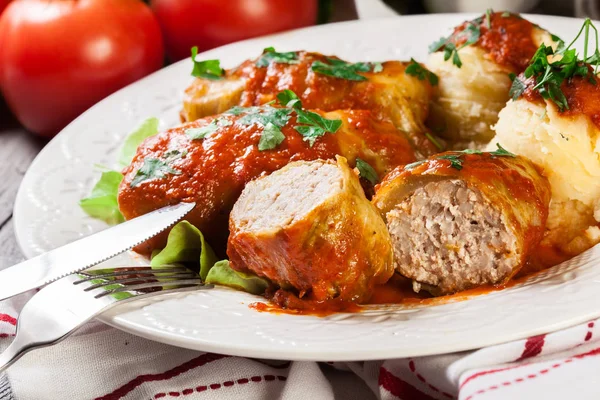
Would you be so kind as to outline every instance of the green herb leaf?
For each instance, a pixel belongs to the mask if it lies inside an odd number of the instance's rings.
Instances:
[[[193,69],[191,75],[195,77],[208,79],[211,80],[216,80],[220,79],[224,74],[224,70],[221,68],[219,60],[211,60],[197,61],[196,57],[198,53],[198,49],[195,45],[191,50],[191,57],[194,64]]]
[[[486,22],[486,27],[489,29],[491,29],[491,15],[493,12],[493,10],[491,9],[487,9],[485,14]]]
[[[425,163],[427,161],[425,160],[421,160],[419,161],[418,161],[405,165],[404,168],[406,171],[407,169],[409,170],[414,168]]]
[[[447,45],[448,39],[447,37],[441,37],[439,40],[432,43],[428,46],[429,53],[432,53],[442,49],[443,48]]]
[[[435,74],[422,66],[412,58],[411,59],[409,65],[405,68],[405,73],[416,77],[420,80],[424,80],[427,79],[431,85],[437,85],[439,80],[436,74]]]
[[[506,18],[511,16],[511,13],[507,11],[506,11],[502,13],[501,16],[501,17]]]
[[[450,161],[451,165],[451,167],[457,169],[457,170],[461,170],[463,169],[462,162],[460,155],[456,155],[451,154],[447,155],[442,155],[437,157],[437,159]]]
[[[190,128],[185,130],[185,134],[192,140],[196,140],[203,139],[208,135],[212,134],[218,130],[221,127],[231,126],[234,123],[224,118],[215,118],[211,123],[201,127],[195,128]]]
[[[225,112],[225,114],[229,114],[237,116],[247,112],[252,108],[248,108],[239,106],[235,106]]]
[[[376,172],[372,166],[360,158],[356,158],[356,166],[359,171],[360,177],[368,180],[371,184],[375,185],[379,182],[379,178]]]
[[[524,82],[522,82],[519,78],[515,76],[512,83],[511,87],[509,91],[509,95],[513,100],[517,100],[525,91],[526,90],[526,86]]]
[[[286,138],[281,130],[288,122],[291,117],[292,108],[276,108],[269,105],[265,105],[258,107],[250,107],[246,108],[240,107],[234,107],[226,113],[237,115],[245,114],[236,122],[247,126],[255,124],[259,125],[263,127],[263,131],[259,140],[258,147],[259,151],[271,150],[277,147]],[[278,94],[278,98],[281,103],[300,104],[298,97],[291,91],[287,90]]]
[[[326,132],[325,130],[317,126],[311,126],[302,125],[294,127],[294,129],[303,136],[304,140],[308,142],[311,148],[315,143],[318,138],[323,136]]]
[[[118,194],[118,189],[120,184],[123,179],[123,175],[120,172],[114,171],[103,172],[100,179],[93,188],[90,196],[80,200],[79,204],[84,212],[93,218],[99,219],[110,225],[119,224],[125,220],[119,209],[117,200]]]
[[[297,64],[298,62],[297,52],[286,52],[282,53],[276,52],[273,47],[269,47],[264,49],[263,55],[257,60],[256,65],[259,67],[267,67],[270,63],[274,63]]]
[[[318,114],[310,111],[296,110],[297,116],[298,114],[297,122],[304,125],[296,126],[294,129],[304,137],[304,140],[309,142],[310,147],[313,146],[317,138],[323,136],[326,132],[335,133],[342,125],[342,120],[329,120],[324,118]]]
[[[137,171],[129,186],[133,188],[144,182],[157,179],[163,179],[169,174],[180,175],[181,171],[172,168],[165,160],[153,158],[145,158],[143,164]]]
[[[297,113],[297,123],[302,125],[296,126],[294,129],[301,134],[311,147],[313,146],[317,138],[323,136],[326,132],[335,133],[342,125],[342,120],[329,120],[314,112],[303,110],[301,101],[293,91],[289,90],[285,90],[276,95],[280,104],[292,109]]]
[[[253,107],[247,108],[246,114],[238,120],[238,123],[248,126],[254,124],[258,124],[264,127],[270,123],[280,128],[284,127],[290,119],[292,110],[287,108],[276,108],[269,106],[263,106],[259,107]]]
[[[279,104],[285,107],[301,109],[302,108],[302,104],[299,98],[292,90],[287,89],[277,94],[277,98],[279,102]]]
[[[263,129],[259,142],[258,147],[259,151],[271,150],[275,148],[282,143],[285,138],[280,128],[269,122]]]
[[[382,63],[370,63],[362,62],[351,64],[344,61],[331,58],[327,58],[329,64],[319,61],[314,61],[311,66],[311,70],[317,73],[342,79],[357,81],[363,81],[368,79],[364,76],[357,73],[359,72],[380,72],[383,68]]]
[[[444,62],[452,58],[452,63],[459,68],[462,67],[462,62],[458,53],[458,50],[475,43],[479,40],[481,33],[480,25],[483,21],[482,16],[474,20],[467,23],[465,28],[461,31],[453,34],[448,37],[443,37],[429,46],[429,52],[431,53],[442,50],[444,51]],[[464,38],[465,42],[458,47],[455,45],[455,41],[459,41]]]
[[[127,136],[120,153],[119,159],[119,164],[124,167],[130,164],[134,157],[138,147],[147,138],[156,135],[158,132],[159,119],[155,118],[149,118],[142,123],[136,130]]]
[[[484,153],[483,152],[479,150],[475,149],[466,149],[459,152],[466,154],[475,154],[479,155]]]
[[[232,269],[228,260],[223,260],[216,263],[210,270],[206,278],[206,283],[211,284],[223,285],[247,292],[252,294],[259,295],[265,293],[269,286],[269,281],[258,276],[237,271]]]
[[[498,143],[497,144],[497,150],[493,151],[495,152],[490,152],[491,155],[498,156],[505,156],[514,158],[516,155],[510,152],[505,149]]]

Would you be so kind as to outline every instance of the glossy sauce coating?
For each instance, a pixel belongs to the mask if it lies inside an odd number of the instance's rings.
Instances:
[[[195,121],[148,138],[139,148],[131,164],[123,171],[125,177],[119,188],[119,207],[127,220],[167,205],[185,201],[194,201],[198,205],[185,219],[203,231],[212,245],[221,250],[227,238],[229,213],[246,183],[262,175],[278,170],[290,162],[298,160],[331,159],[339,154],[345,156],[353,167],[357,157],[367,161],[381,177],[397,166],[414,160],[415,156],[406,138],[390,123],[377,120],[367,111],[339,111],[320,114],[329,119],[342,119],[342,127],[334,134],[328,133],[317,139],[312,148],[295,129],[296,119],[294,113],[282,130],[285,140],[274,150],[259,151],[257,146],[263,131],[262,127],[256,124],[245,126],[237,122],[243,115],[237,116],[225,114],[217,118],[232,121],[231,125],[221,127],[204,139],[192,140],[185,133],[186,129],[206,126],[216,118],[207,118]],[[174,150],[187,153],[169,163],[180,174],[167,174],[164,178],[145,181],[134,187],[130,185],[145,159],[165,159],[167,153]],[[164,245],[165,235],[145,244],[139,251],[147,253]]]
[[[311,66],[316,60],[329,65],[328,59],[340,60],[336,57],[330,57],[317,53],[298,51],[295,63],[284,63],[272,62],[267,66],[257,66],[257,60],[247,60],[236,68],[227,71],[223,80],[217,81],[198,79],[187,89],[182,116],[186,121],[222,112],[235,105],[248,106],[258,106],[276,99],[276,95],[286,89],[294,91],[300,98],[305,108],[327,111],[351,109],[370,110],[374,117],[384,120],[391,120],[398,128],[408,132],[411,141],[417,151],[425,155],[432,154],[440,150],[423,134],[426,130],[424,123],[429,111],[429,104],[433,89],[427,80],[421,80],[405,73],[407,63],[392,61],[382,63],[382,72],[357,72],[367,79],[361,81],[351,80],[334,77],[312,71]],[[225,100],[220,99],[216,109],[212,100],[210,107],[206,107],[205,95],[220,85],[227,88],[222,91],[236,92]],[[228,86],[235,86],[235,90]]]
[[[481,33],[479,39],[474,45],[484,49],[493,60],[497,63],[508,67],[516,72],[524,71],[536,51],[538,46],[534,43],[533,33],[534,25],[530,22],[516,14],[512,14],[508,15],[501,12],[490,13],[489,19],[490,27],[488,27],[488,20],[484,14],[481,21],[475,20],[474,23],[478,25]],[[456,28],[451,39],[457,46],[461,45],[467,41],[467,37],[461,33],[473,22],[466,22]]]
[[[590,79],[579,76],[574,77],[566,80],[561,85],[561,89],[567,101],[569,108],[562,111],[561,116],[569,118],[583,115],[589,118],[596,126],[600,128],[600,84],[597,77],[594,84]],[[523,94],[524,98],[531,102],[543,104],[544,100],[538,91],[533,89],[536,85],[536,81],[533,77],[526,79],[522,73],[518,78],[525,83],[526,88]],[[556,107],[552,100],[548,102]],[[590,73],[594,72],[590,66]]]

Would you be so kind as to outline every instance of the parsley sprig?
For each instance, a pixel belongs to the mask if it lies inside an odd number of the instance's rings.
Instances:
[[[382,64],[378,62],[373,63],[365,62],[361,62],[352,64],[342,60],[326,57],[327,63],[315,60],[311,66],[311,70],[317,73],[342,79],[357,81],[364,81],[368,79],[364,76],[357,73],[359,72],[372,72],[377,73],[383,70]]]
[[[333,120],[327,119],[316,113],[311,111],[303,110],[301,101],[293,91],[288,89],[281,92],[277,95],[280,104],[285,107],[294,111],[297,115],[297,123],[302,124],[293,128],[302,135],[305,141],[309,142],[310,147],[313,146],[317,138],[321,137],[326,133],[335,133],[342,125],[342,120]]]
[[[316,113],[302,109],[302,103],[296,94],[290,90],[285,90],[277,95],[277,99],[282,107],[273,107],[270,103],[260,106],[246,107],[236,106],[227,111],[226,114],[244,115],[235,122],[245,126],[256,124],[263,128],[258,145],[259,151],[271,150],[276,148],[285,140],[285,136],[281,130],[289,121],[293,112],[297,115],[295,130],[302,135],[304,140],[312,147],[317,139],[327,133],[334,133],[342,126],[342,121],[327,119]],[[207,130],[218,129],[220,122],[214,122],[203,128]]]
[[[197,61],[196,57],[198,53],[198,49],[195,45],[191,50],[191,58],[194,64],[193,69],[191,75],[195,77],[203,78],[213,80],[217,80],[221,79],[224,74],[224,70],[221,68],[219,60],[211,60]]]
[[[171,167],[170,164],[175,160],[186,157],[188,151],[182,151],[176,149],[165,152],[162,158],[145,158],[141,167],[137,171],[130,184],[130,188],[134,188],[144,182],[157,179],[163,179],[169,174],[176,175],[180,175],[182,172]]]
[[[185,134],[192,140],[204,139],[206,136],[211,134],[217,131],[220,127],[231,126],[233,122],[223,118],[216,118],[209,124],[201,127],[195,128],[190,128],[185,130]]]
[[[270,64],[273,63],[298,64],[298,56],[296,52],[277,52],[273,47],[269,47],[264,49],[263,55],[257,60],[256,65],[259,67],[266,67]]]
[[[450,161],[450,167],[459,170],[463,170],[463,161],[462,156],[466,154],[472,154],[481,155],[486,153],[476,149],[466,149],[461,151],[455,151],[450,153],[438,155],[433,157],[433,159],[442,160],[446,160]],[[515,158],[516,155],[503,148],[498,142],[497,145],[497,150],[487,153],[494,157],[508,157]],[[404,169],[412,169],[427,162],[427,160],[422,160],[406,165]]]
[[[595,74],[596,76],[600,62],[600,56],[598,36],[598,30],[588,17],[584,22],[578,34],[567,47],[559,37],[553,36],[553,40],[558,42],[557,50],[542,43],[532,58],[529,65],[523,74],[526,79],[534,78],[535,84],[531,90],[537,91],[543,98],[554,102],[561,112],[569,109],[569,104],[561,88],[562,83],[578,76],[589,79],[591,83],[596,84]],[[513,100],[518,99],[527,89],[526,83],[514,74],[510,76],[513,81],[509,94]],[[577,51],[572,47],[583,33],[584,37],[584,47],[583,58],[579,58]],[[594,30],[596,50],[590,54],[589,47],[590,31]],[[562,56],[557,61],[549,62],[548,57],[556,54]],[[593,71],[590,66],[594,67]]]
[[[356,166],[359,172],[360,177],[365,179],[374,185],[379,182],[379,178],[377,173],[373,167],[368,163],[360,158],[356,158]]]
[[[245,114],[236,122],[245,126],[256,124],[263,128],[259,141],[258,146],[259,151],[262,151],[274,149],[282,143],[285,138],[285,136],[281,130],[288,122],[291,117],[292,110],[288,108],[278,108],[272,107],[269,103],[262,106],[244,107],[236,106],[227,111],[226,114],[239,115]]]
[[[424,80],[427,79],[431,85],[437,85],[439,80],[438,76],[434,73],[430,71],[417,62],[412,58],[411,59],[409,65],[405,68],[405,73],[416,77],[420,80]]]
[[[481,28],[480,26],[483,21],[483,17],[479,17],[471,21],[467,22],[465,27],[462,31],[456,32],[447,37],[443,37],[429,46],[429,52],[431,53],[443,50],[444,52],[444,62],[452,58],[452,63],[459,68],[462,66],[462,62],[458,53],[459,50],[478,41],[481,35]],[[465,39],[464,43],[458,46],[454,43],[464,39]]]

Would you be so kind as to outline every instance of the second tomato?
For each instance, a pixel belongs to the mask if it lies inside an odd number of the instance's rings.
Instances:
[[[189,56],[191,47],[196,46],[202,51],[240,40],[276,32],[308,26],[315,24],[317,19],[318,1],[313,0],[157,0],[152,0],[152,6],[158,18],[162,28],[168,55],[173,62]]]

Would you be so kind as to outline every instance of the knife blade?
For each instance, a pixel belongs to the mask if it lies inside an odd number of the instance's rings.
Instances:
[[[63,277],[79,271],[84,270],[109,259],[138,245],[167,229],[179,221],[195,207],[195,203],[182,203],[165,207],[143,215],[55,249],[8,268],[0,271],[0,301],[32,289],[40,287]]]

